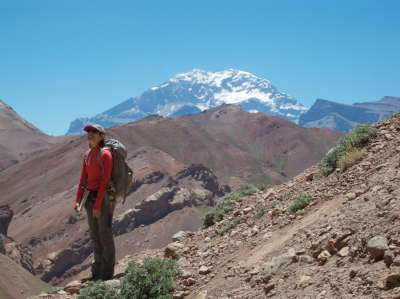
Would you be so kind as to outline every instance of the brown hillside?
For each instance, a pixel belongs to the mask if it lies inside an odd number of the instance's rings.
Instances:
[[[44,134],[44,133],[17,114],[11,107],[6,104],[1,100],[0,101],[0,131],[20,130],[31,133],[38,134]]]
[[[203,130],[179,118],[173,118],[154,121],[140,122],[107,129],[107,138],[115,138],[124,143],[128,150],[128,164],[135,170],[135,179],[139,181],[144,180],[140,188],[133,190],[122,207],[119,203],[114,214],[123,228],[121,233],[125,234],[141,223],[129,223],[129,210],[134,208],[148,197],[162,190],[179,202],[185,192],[189,192],[190,201],[175,205],[157,218],[151,220],[148,224],[155,222],[176,210],[180,210],[187,206],[193,206],[191,216],[178,213],[171,223],[171,227],[163,234],[158,234],[159,238],[145,243],[144,248],[159,248],[167,244],[168,240],[176,228],[193,229],[199,226],[203,214],[214,201],[196,203],[197,198],[213,198],[219,191],[205,185],[190,186],[182,179],[176,179],[176,174],[192,163],[201,162],[215,170],[217,176],[229,178],[232,174],[244,177],[260,174],[266,182],[275,183],[287,180],[275,170],[266,168],[261,161],[216,139]],[[3,195],[0,199],[1,204],[10,204],[15,216],[9,227],[9,235],[26,245],[32,246],[32,253],[37,269],[37,275],[46,281],[56,284],[87,267],[84,261],[91,251],[84,214],[75,216],[72,208],[76,192],[76,185],[79,178],[83,154],[86,149],[86,141],[83,135],[67,143],[57,145],[50,149],[3,171],[0,183]],[[163,174],[164,179],[147,180],[146,176],[151,176],[157,171]],[[160,222],[155,229],[161,229],[164,225]],[[67,257],[69,263],[64,263],[62,257]],[[55,258],[48,255],[53,253],[61,258]],[[78,270],[71,269],[64,277],[65,272],[72,267]],[[195,172],[189,176],[197,177]],[[132,227],[128,230],[123,226]],[[127,240],[121,237],[121,242]],[[205,181],[200,177],[199,182]]]
[[[0,298],[24,299],[38,294],[50,288],[51,286],[33,275],[23,268],[18,264],[11,259],[6,255],[0,254],[1,275],[0,276]]]
[[[128,149],[127,161],[134,171],[136,181],[132,186],[125,205],[117,204],[114,216],[114,232],[116,236],[117,258],[121,258],[131,252],[133,244],[136,251],[159,248],[166,245],[176,230],[195,230],[200,226],[203,215],[229,187],[224,184],[235,186],[244,182],[278,184],[289,180],[277,165],[266,158],[264,161],[250,153],[234,147],[222,139],[216,137],[198,126],[177,117],[162,119],[150,119],[107,129],[107,138],[119,139]],[[85,136],[76,136],[67,143],[58,144],[47,150],[4,170],[0,179],[0,187],[4,195],[0,199],[0,205],[10,204],[15,215],[9,227],[9,235],[31,249],[36,275],[45,281],[55,284],[66,283],[87,269],[91,261],[91,249],[85,214],[75,214],[72,209],[81,168],[83,154],[87,148]]]
[[[45,151],[53,147],[57,144],[66,142],[74,138],[65,136],[55,137],[46,135],[38,129],[18,115],[12,108],[0,100],[0,172],[6,168],[11,166],[19,162],[27,159]]]
[[[309,129],[299,126],[292,122],[280,117],[264,113],[249,113],[242,109],[240,105],[222,105],[220,107],[208,110],[202,113],[182,116],[182,118],[202,128],[219,139],[224,141],[234,147],[250,154],[263,161],[276,165],[279,170],[282,171],[290,178],[296,175],[317,162],[325,155],[327,151],[335,145],[335,141],[345,136],[345,133],[328,129]]]
[[[236,204],[235,210],[227,214],[224,220],[181,241],[182,249],[175,250],[175,258],[187,261],[182,268],[185,276],[175,283],[174,298],[351,298],[400,298],[400,233],[399,229],[400,213],[400,146],[400,118],[394,119],[371,127],[377,133],[364,148],[366,154],[364,159],[344,172],[337,170],[326,178],[312,179],[318,167],[311,167],[288,182],[240,199]],[[163,256],[163,250],[136,252],[132,247],[132,253],[119,262],[118,272],[122,273],[130,260],[138,261],[147,256]],[[289,208],[302,193],[307,193],[311,200],[304,209],[291,214]],[[238,215],[244,219],[235,227],[222,236],[217,233]],[[269,206],[274,203],[275,207],[269,209],[261,218],[253,219],[259,206]],[[70,294],[55,298],[71,298]]]

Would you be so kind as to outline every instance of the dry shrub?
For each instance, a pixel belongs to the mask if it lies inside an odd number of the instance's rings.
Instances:
[[[356,164],[356,163],[364,158],[366,154],[365,150],[362,150],[354,149],[352,150],[340,158],[338,163],[341,170],[343,172],[350,168],[352,166]]]

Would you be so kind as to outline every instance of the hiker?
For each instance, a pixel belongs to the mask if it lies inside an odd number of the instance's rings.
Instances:
[[[85,191],[84,186],[90,191],[85,205],[87,213],[87,217],[94,254],[94,262],[92,263],[91,272],[80,281],[84,282],[90,280],[106,280],[112,278],[114,273],[115,259],[115,249],[111,225],[108,225],[109,213],[110,213],[109,202],[105,197],[105,192],[109,184],[113,163],[112,153],[108,150],[101,151],[101,167],[98,162],[97,156],[100,149],[105,146],[105,130],[99,125],[95,124],[86,126],[83,130],[87,132],[87,138],[89,145],[89,150],[84,154],[82,169],[74,209],[78,211],[79,204]],[[89,155],[86,159],[86,157],[89,151]]]

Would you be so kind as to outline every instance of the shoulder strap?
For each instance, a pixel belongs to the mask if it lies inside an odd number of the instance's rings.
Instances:
[[[88,148],[90,149],[88,150],[86,155],[85,158],[85,164],[87,167],[88,163],[88,159],[90,155],[92,148]]]
[[[101,148],[100,149],[98,152],[97,158],[99,166],[103,166],[101,164],[101,155],[104,150],[109,150],[111,153],[111,150],[106,146]]]

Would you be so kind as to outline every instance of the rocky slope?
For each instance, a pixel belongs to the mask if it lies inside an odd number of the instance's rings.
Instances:
[[[376,133],[365,147],[366,155],[364,159],[344,172],[337,170],[326,178],[313,179],[318,167],[311,167],[288,182],[240,199],[236,204],[235,210],[227,214],[224,220],[205,230],[182,235],[166,248],[165,252],[174,254],[185,273],[175,285],[174,298],[365,298],[400,298],[400,232],[398,228],[400,219],[400,145],[400,119],[396,118],[371,126]],[[117,272],[122,273],[130,260],[139,260],[147,256],[164,256],[163,249],[131,254],[118,262]],[[305,208],[291,214],[288,208],[304,192],[312,199]],[[70,292],[77,291],[83,286],[74,281],[54,298],[71,298]],[[244,220],[222,237],[218,232],[237,216],[241,216]],[[257,206],[270,206],[274,205],[259,219],[252,218],[258,211]],[[117,279],[108,283],[118,285]]]
[[[177,75],[160,85],[147,90],[139,97],[131,98],[104,112],[90,118],[79,118],[72,122],[66,135],[81,134],[85,125],[91,123],[98,123],[105,127],[113,126],[135,121],[152,114],[160,115],[165,117],[196,113],[219,106],[224,103],[233,104],[241,104],[245,111],[269,113],[280,116],[297,123],[300,114],[308,110],[292,97],[279,91],[267,80],[259,78],[249,73],[232,69],[214,73],[196,69],[186,73]]]
[[[391,114],[400,110],[400,98],[392,97],[387,96],[376,102],[356,103],[352,105],[348,105],[320,99],[318,99],[308,111],[300,116],[298,124],[305,127],[328,128],[349,133],[356,125],[366,123],[366,122],[375,123],[380,121]]]
[[[251,136],[251,145],[262,144],[255,148],[264,154],[273,148],[283,158],[281,163],[274,162],[266,155],[260,158],[250,151],[241,150],[198,126],[179,117],[164,118],[149,117],[140,121],[106,129],[108,138],[119,139],[128,149],[127,161],[134,172],[136,180],[124,205],[119,202],[115,210],[115,230],[118,259],[129,253],[133,244],[136,250],[155,249],[167,245],[175,230],[197,230],[201,223],[201,218],[215,202],[216,197],[244,182],[278,184],[286,181],[323,155],[343,133],[327,130],[319,130],[302,128],[280,117],[270,116],[263,113],[251,114],[234,105],[232,109],[226,109],[219,117],[221,130],[231,125],[232,120],[244,117],[237,127],[242,134]],[[8,235],[30,249],[33,264],[33,273],[45,281],[55,285],[68,282],[90,265],[91,248],[84,214],[75,214],[72,209],[84,153],[87,147],[85,136],[67,136],[69,142],[58,144],[47,150],[4,170],[0,179],[2,194],[0,204],[9,204],[14,212],[14,217],[8,229]],[[297,155],[302,157],[307,152],[307,159],[291,159]],[[283,164],[289,171],[287,176],[281,169]],[[263,148],[268,139],[271,143],[269,148]],[[289,126],[291,130],[285,130],[285,126]],[[297,133],[289,134],[292,129]]]

